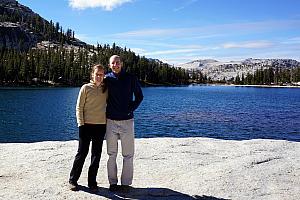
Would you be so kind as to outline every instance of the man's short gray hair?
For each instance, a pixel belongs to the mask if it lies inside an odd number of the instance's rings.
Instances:
[[[118,59],[121,61],[121,57],[118,55],[112,55],[109,60],[110,64],[111,62],[111,61],[117,58]]]

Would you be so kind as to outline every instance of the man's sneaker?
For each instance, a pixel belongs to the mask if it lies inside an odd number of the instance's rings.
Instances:
[[[118,191],[119,187],[117,184],[111,184],[109,188],[109,191],[114,192]]]
[[[98,186],[96,185],[94,186],[89,186],[89,190],[90,189],[92,193],[96,193],[100,190],[98,190]]]
[[[78,184],[77,183],[69,182],[69,189],[73,191],[78,191]]]
[[[129,193],[130,191],[133,187],[132,187],[128,185],[121,185],[120,187],[120,191],[124,193]]]

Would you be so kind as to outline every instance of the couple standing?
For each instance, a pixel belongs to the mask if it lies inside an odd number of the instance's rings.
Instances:
[[[109,158],[107,164],[108,178],[110,186],[109,190],[113,192],[119,190],[128,190],[132,184],[133,174],[134,138],[134,125],[133,112],[139,105],[143,99],[143,94],[138,81],[135,76],[127,73],[122,67],[121,58],[117,55],[112,55],[109,60],[109,66],[112,72],[105,75],[103,66],[99,65],[93,66],[91,73],[91,82],[82,86],[77,99],[76,112],[77,121],[79,128],[79,146],[70,175],[69,184],[71,190],[78,190],[78,186],[77,182],[79,178],[87,155],[89,150],[90,141],[92,141],[91,156],[91,163],[88,172],[88,186],[93,192],[97,192],[98,188],[96,180],[104,137],[106,137],[107,147],[107,151]],[[123,166],[121,178],[121,186],[117,185],[118,181],[116,159],[118,151],[118,138],[121,142],[123,161]]]

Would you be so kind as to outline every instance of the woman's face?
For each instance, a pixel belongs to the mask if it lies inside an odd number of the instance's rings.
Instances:
[[[103,70],[96,68],[93,74],[93,81],[98,85],[102,83],[104,76],[104,70]]]

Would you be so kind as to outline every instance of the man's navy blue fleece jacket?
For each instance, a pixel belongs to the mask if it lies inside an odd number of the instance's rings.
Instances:
[[[104,79],[108,89],[108,95],[106,113],[107,118],[113,120],[127,120],[133,118],[133,111],[138,108],[143,99],[143,95],[140,84],[135,76],[128,73],[123,70],[118,75],[112,72],[105,75],[105,79]],[[133,98],[134,95],[134,100]]]

